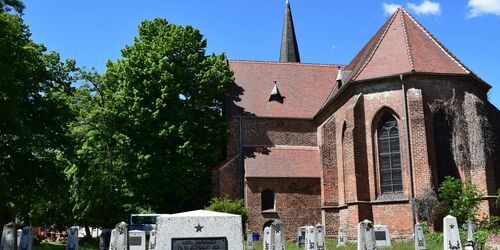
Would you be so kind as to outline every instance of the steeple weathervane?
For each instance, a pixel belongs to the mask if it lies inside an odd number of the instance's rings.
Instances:
[[[296,38],[294,28],[291,10],[289,0],[286,0],[286,4],[284,22],[283,26],[281,46],[280,53],[280,62],[300,62],[300,57]]]

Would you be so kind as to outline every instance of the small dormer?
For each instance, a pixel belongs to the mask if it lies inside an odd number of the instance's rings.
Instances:
[[[278,88],[277,81],[274,81],[274,85],[269,98],[269,102],[274,101],[281,103],[283,103],[283,98]]]

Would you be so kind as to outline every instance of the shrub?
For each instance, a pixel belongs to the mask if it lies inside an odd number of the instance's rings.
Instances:
[[[479,207],[483,194],[476,186],[471,183],[469,178],[464,184],[458,179],[447,176],[441,185],[438,190],[443,212],[456,217],[459,224],[460,225],[468,219],[475,220],[475,215]]]
[[[248,218],[248,212],[247,208],[246,208],[243,200],[233,200],[226,198],[214,198],[210,201],[210,205],[205,209],[212,211],[222,212],[227,213],[241,215],[242,219],[243,225],[247,222]]]

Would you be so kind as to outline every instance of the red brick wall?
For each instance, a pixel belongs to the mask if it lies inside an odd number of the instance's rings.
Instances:
[[[288,239],[294,239],[298,227],[308,225],[314,225],[321,222],[320,193],[321,191],[319,178],[268,178],[248,178],[246,185],[246,204],[249,211],[249,220],[248,225],[250,230],[254,232],[259,232],[262,237],[263,233],[263,226],[267,221],[279,219],[283,221],[285,228],[285,234]],[[261,213],[261,192],[268,188],[275,192],[275,201],[276,213]]]

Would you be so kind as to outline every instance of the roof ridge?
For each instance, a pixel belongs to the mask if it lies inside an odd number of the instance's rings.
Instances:
[[[471,70],[464,64],[450,51],[437,39],[422,25],[409,13],[404,9],[402,7],[402,9],[406,15],[410,18],[410,20],[414,22],[424,33],[426,35],[442,50],[445,54],[461,68],[468,73],[471,73]]]
[[[370,62],[381,43],[381,42],[387,33],[390,27],[394,21],[397,15],[396,11],[392,16],[390,21],[385,29],[383,33],[378,40],[375,46],[361,67],[355,74],[355,75],[349,78],[354,79],[358,77],[367,65]],[[400,7],[398,10],[399,11]]]
[[[266,64],[286,65],[306,66],[346,66],[346,64],[335,64],[321,63],[299,62],[283,62],[271,61],[267,61],[261,60],[263,61],[257,60],[243,60],[235,59],[237,60],[230,59],[229,62],[238,62],[247,63]]]
[[[408,33],[406,23],[403,15],[404,13],[405,12],[401,11],[401,20],[403,28],[404,35],[406,48],[407,49],[409,64],[410,62],[410,67],[412,71],[415,71],[414,63],[413,62],[413,58],[411,50],[409,43],[408,37]]]

